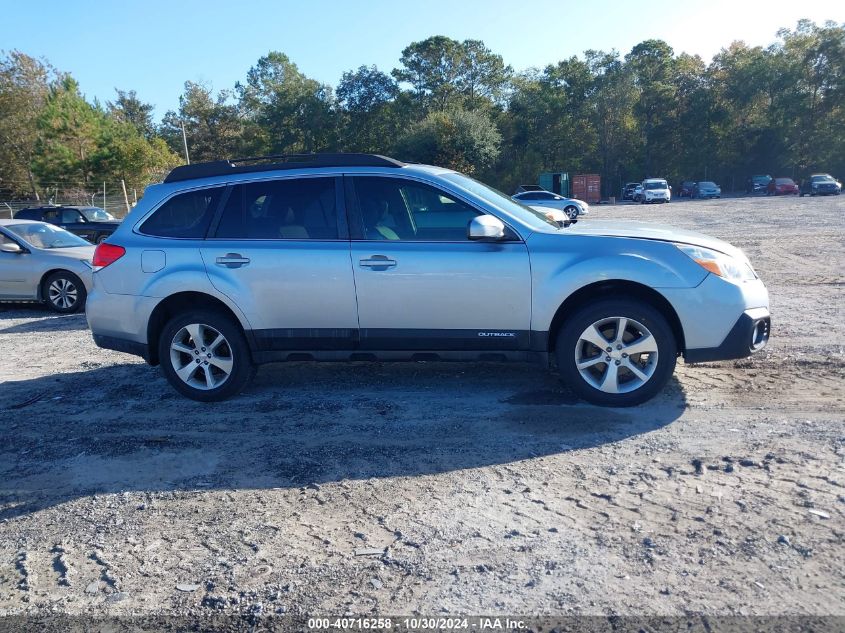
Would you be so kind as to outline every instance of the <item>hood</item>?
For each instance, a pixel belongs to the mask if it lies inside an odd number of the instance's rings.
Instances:
[[[655,240],[670,242],[677,242],[700,246],[745,259],[744,255],[741,250],[722,240],[699,233],[661,224],[632,221],[591,220],[578,222],[563,230],[567,233],[586,235]]]

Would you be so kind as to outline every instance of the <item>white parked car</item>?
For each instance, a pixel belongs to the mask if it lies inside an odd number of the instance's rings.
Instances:
[[[642,192],[640,196],[640,201],[642,204],[651,203],[668,203],[671,198],[671,188],[665,179],[647,179],[642,182]]]
[[[569,219],[575,219],[580,216],[589,214],[589,205],[584,201],[577,199],[569,198],[547,191],[529,191],[516,194],[511,197],[517,201],[532,207],[540,207],[556,209],[563,211]]]

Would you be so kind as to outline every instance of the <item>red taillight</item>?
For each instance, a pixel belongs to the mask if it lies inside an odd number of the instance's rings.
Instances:
[[[92,263],[95,268],[100,268],[108,266],[122,257],[126,251],[124,247],[104,242],[98,245],[95,250]]]

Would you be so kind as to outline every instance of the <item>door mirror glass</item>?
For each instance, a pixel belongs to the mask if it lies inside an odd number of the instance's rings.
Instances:
[[[491,215],[481,215],[472,219],[468,226],[467,233],[469,240],[489,239],[496,240],[503,239],[505,235],[505,225],[497,218]]]
[[[11,253],[21,253],[22,251],[21,247],[17,243],[13,242],[5,242],[0,245],[0,252]]]

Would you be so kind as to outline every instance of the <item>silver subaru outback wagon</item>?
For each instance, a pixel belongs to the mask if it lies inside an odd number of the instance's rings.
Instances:
[[[290,360],[532,360],[556,366],[565,381],[585,400],[601,405],[626,406],[644,402],[660,391],[672,374],[679,354],[689,363],[745,357],[767,345],[770,326],[767,291],[743,253],[728,243],[700,234],[658,225],[593,221],[575,223],[527,206],[458,172],[365,154],[321,154],[286,157],[283,162],[222,161],[174,168],[161,184],[150,186],[139,204],[109,239],[97,247],[87,317],[95,341],[100,347],[136,354],[161,367],[170,384],[187,398],[215,402],[241,391],[257,364]]]

